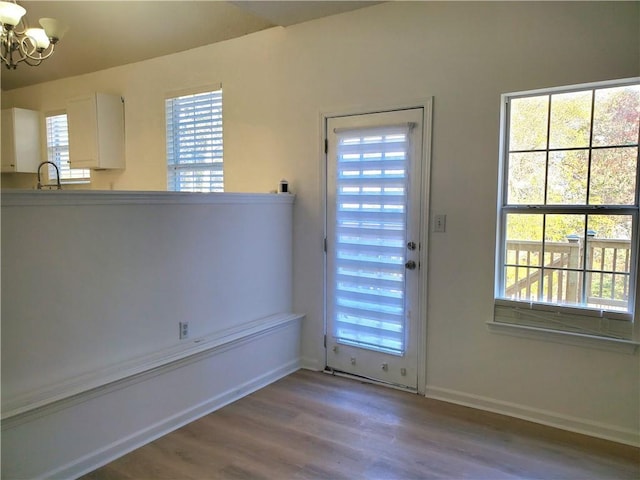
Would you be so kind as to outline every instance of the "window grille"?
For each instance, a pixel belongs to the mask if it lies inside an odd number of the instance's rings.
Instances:
[[[610,82],[505,95],[503,117],[502,173],[497,258],[496,304],[501,316],[512,307],[519,310],[509,321],[579,331],[583,333],[628,336],[636,300],[634,295],[637,276],[639,195],[638,146],[640,131],[640,83],[634,79],[630,81]],[[626,327],[607,320],[627,320]]]

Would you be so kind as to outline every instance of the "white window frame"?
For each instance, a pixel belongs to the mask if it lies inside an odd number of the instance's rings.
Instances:
[[[495,280],[495,298],[494,321],[489,323],[490,329],[505,333],[504,328],[500,325],[520,327],[529,337],[532,330],[567,333],[587,338],[596,338],[609,339],[614,342],[636,343],[638,328],[634,324],[634,314],[638,308],[636,294],[639,268],[638,263],[640,232],[639,228],[640,212],[640,164],[636,171],[636,181],[635,204],[626,206],[600,205],[511,205],[507,204],[508,184],[508,175],[510,111],[510,100],[519,98],[640,84],[640,77],[620,80],[592,83],[503,94],[501,98],[500,155],[498,189]],[[630,215],[632,220],[630,280],[629,281],[629,311],[623,312],[591,308],[580,305],[566,305],[504,298],[504,279],[506,243],[506,215],[513,212],[543,214],[548,213],[573,214],[614,213]],[[593,145],[588,146],[590,152]]]
[[[57,165],[60,176],[60,183],[68,185],[79,184],[86,184],[90,183],[90,169],[72,169],[69,162],[69,141],[67,116],[66,112],[52,112],[45,115],[45,131],[47,150],[47,160]],[[49,183],[52,184],[56,181],[56,172],[54,166],[48,165],[47,173]],[[61,132],[53,131],[56,129],[61,129],[66,124],[66,132]]]
[[[167,190],[172,191],[205,192],[224,192],[223,128],[223,98],[221,85],[171,93],[165,99],[167,178]],[[181,114],[179,108],[183,107],[190,108],[193,104],[189,103],[197,98],[202,98],[205,109],[199,113],[211,116],[208,120],[202,122],[200,131],[190,130],[188,134],[181,135],[178,123]],[[192,140],[193,146],[189,148],[184,148],[184,139]],[[187,112],[187,118],[191,118],[191,112]]]

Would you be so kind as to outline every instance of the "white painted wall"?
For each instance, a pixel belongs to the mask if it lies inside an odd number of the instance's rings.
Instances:
[[[48,110],[62,109],[66,98],[94,90],[122,94],[126,99],[126,171],[95,173],[95,188],[136,189],[165,188],[163,96],[172,91],[222,81],[224,93],[226,187],[230,191],[267,191],[275,188],[279,179],[286,177],[297,197],[294,213],[294,310],[307,313],[303,331],[303,353],[309,366],[324,365],[322,304],[323,232],[320,138],[320,113],[355,107],[392,105],[430,96],[434,97],[431,211],[447,214],[447,232],[430,238],[428,321],[427,389],[447,397],[569,427],[633,442],[640,431],[640,365],[639,356],[489,333],[484,323],[492,318],[494,243],[498,154],[499,95],[508,92],[640,75],[640,5],[636,2],[472,2],[392,2],[287,28],[276,28],[230,41],[140,63],[4,93],[1,105]],[[35,183],[32,179],[21,181],[6,177],[2,186]]]
[[[162,193],[140,195],[34,192],[26,195],[2,194],[2,390],[3,408],[13,398],[139,358],[275,314],[292,312],[291,248],[292,196],[215,194],[198,196]],[[179,322],[189,322],[189,339],[179,340]]]
[[[300,368],[301,316],[292,314],[292,195],[261,194],[182,194],[174,192],[63,192],[15,191],[2,193],[2,259],[2,478],[73,478]],[[179,339],[179,322],[189,322],[189,338]]]

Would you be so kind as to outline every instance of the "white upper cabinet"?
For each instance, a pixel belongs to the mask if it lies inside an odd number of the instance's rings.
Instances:
[[[2,144],[1,149],[2,154],[1,167],[2,172],[36,173],[38,166],[41,161],[40,136],[41,117],[38,111],[16,108],[2,110],[1,125],[2,134],[1,139]]]
[[[124,126],[124,103],[120,96],[101,93],[97,93],[71,100],[67,104],[67,113],[69,133],[69,160],[72,168],[111,169],[125,169]]]

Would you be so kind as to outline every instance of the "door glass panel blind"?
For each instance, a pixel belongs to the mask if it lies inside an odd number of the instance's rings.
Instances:
[[[67,114],[59,114],[46,117],[47,149],[47,159],[58,166],[60,175],[61,182],[88,182],[90,179],[90,169],[71,169],[69,161],[69,144]],[[55,167],[48,165],[48,176],[50,183],[54,183],[56,176]]]
[[[383,130],[356,130],[337,132],[336,207],[334,248],[335,274],[333,302],[334,334],[339,342],[401,355],[405,349],[405,261],[407,185],[409,127],[394,127]]]
[[[222,90],[166,99],[166,127],[168,174],[168,189],[172,191],[199,192],[220,192],[224,191],[223,158]]]

